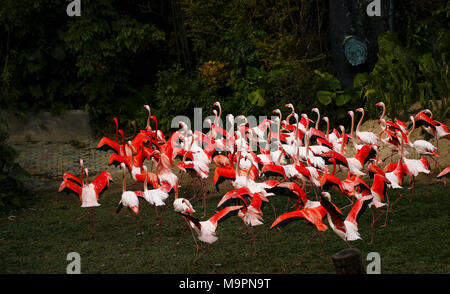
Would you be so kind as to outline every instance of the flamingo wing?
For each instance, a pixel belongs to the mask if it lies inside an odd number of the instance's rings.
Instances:
[[[314,208],[306,208],[299,210],[294,211],[285,213],[279,216],[271,225],[270,229],[280,226],[284,227],[291,222],[299,220],[304,219],[315,226],[318,230],[323,231],[327,230],[328,227],[323,223],[322,219],[327,213],[323,206],[319,206]]]
[[[77,195],[81,200],[82,192],[82,187],[81,187],[72,181],[68,180],[63,180],[58,190],[58,192],[63,192],[63,191],[67,193],[73,193]]]
[[[446,168],[442,171],[442,172],[437,175],[437,178],[440,179],[444,177],[449,177],[450,175],[450,166]]]
[[[236,216],[238,213],[243,207],[244,206],[228,206],[230,207],[226,207],[213,215],[209,220],[213,225],[217,226],[218,223],[222,222],[232,216]]]
[[[68,172],[65,172],[63,176],[63,180],[69,180],[73,182],[78,185],[82,186],[83,184],[80,178]]]
[[[96,193],[98,199],[104,191],[108,188],[109,188],[109,183],[113,181],[111,174],[105,171],[102,171],[92,182],[93,186],[94,184],[94,189]]]
[[[322,195],[321,194],[320,204],[325,208],[333,223],[336,228],[340,230],[345,232],[344,216],[343,215],[339,208],[326,198]]]
[[[117,154],[121,153],[120,152],[120,145],[116,142],[106,137],[103,137],[99,142],[96,147],[96,149],[102,151],[106,151],[111,150]]]

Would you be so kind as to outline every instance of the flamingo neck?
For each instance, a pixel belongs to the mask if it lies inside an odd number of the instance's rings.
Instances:
[[[123,177],[122,188],[122,192],[125,192],[126,190],[126,171],[124,166],[123,168]]]
[[[386,112],[386,108],[384,104],[382,104],[382,106],[383,110],[381,115],[380,120],[384,119],[385,114]]]
[[[363,119],[365,115],[365,113],[363,109],[362,111],[362,115],[360,119],[356,128],[356,129],[357,134],[360,130],[360,127],[362,123]]]
[[[316,123],[315,128],[318,129],[320,120],[321,115],[320,117],[320,113],[318,110],[317,113],[318,117]]]

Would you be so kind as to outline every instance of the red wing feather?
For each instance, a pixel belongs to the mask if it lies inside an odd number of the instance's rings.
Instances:
[[[63,191],[67,193],[75,193],[77,196],[81,198],[82,193],[82,189],[80,186],[69,180],[64,180],[61,184],[58,190],[58,192],[62,192]]]
[[[109,182],[114,180],[113,179],[112,177],[108,172],[104,171],[103,170],[92,182],[93,186],[94,184],[94,189],[98,198],[106,189],[107,188],[109,188]]]
[[[242,206],[230,206],[221,210],[215,214],[208,220],[216,226],[217,226],[218,223],[223,221],[232,216],[234,216],[238,214],[239,210],[240,210],[244,207]]]

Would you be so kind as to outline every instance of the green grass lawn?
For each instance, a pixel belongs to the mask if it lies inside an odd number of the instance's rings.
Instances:
[[[69,263],[66,259],[68,252],[78,252],[81,257],[81,273],[164,273],[173,274],[220,273],[224,274],[251,273],[334,273],[334,267],[329,262],[326,254],[322,254],[319,239],[315,238],[301,266],[294,265],[300,260],[312,232],[311,227],[300,221],[287,225],[282,231],[268,230],[274,218],[271,206],[266,206],[264,210],[265,225],[257,228],[261,233],[257,243],[257,256],[253,256],[253,250],[249,243],[251,236],[243,234],[242,221],[237,217],[233,217],[220,224],[217,230],[218,241],[210,246],[210,252],[201,258],[197,264],[192,263],[197,254],[190,231],[185,231],[180,245],[176,245],[183,227],[183,219],[172,210],[173,195],[169,199],[169,205],[165,211],[160,240],[153,209],[141,204],[141,213],[145,235],[138,236],[137,249],[133,250],[133,225],[129,212],[124,208],[120,214],[114,214],[121,194],[117,189],[108,191],[102,197],[101,206],[96,209],[96,233],[94,239],[90,239],[88,218],[77,220],[84,212],[77,204],[76,196],[54,193],[43,195],[30,207],[20,212],[14,220],[3,219],[0,225],[0,273],[65,273]],[[412,203],[409,203],[409,191],[403,190],[404,198],[399,201],[390,215],[388,226],[382,229],[383,217],[376,226],[374,245],[369,246],[370,235],[371,211],[367,210],[358,223],[362,239],[351,244],[362,251],[363,264],[367,264],[366,257],[369,252],[378,252],[381,257],[381,273],[450,273],[450,203],[448,190],[442,183],[428,186],[418,186]],[[330,255],[348,247],[330,228],[324,234]],[[221,196],[226,191],[224,186],[222,193],[212,192],[208,197],[207,215],[212,215]],[[277,215],[285,211],[287,198],[283,196],[269,198],[277,209]],[[344,196],[333,194],[333,201],[342,205],[349,203]],[[202,213],[201,202],[194,202],[198,216]],[[397,192],[390,190],[391,199],[397,199]],[[426,189],[430,189],[430,198],[425,197]],[[190,197],[190,191],[185,191],[185,197]],[[204,243],[198,242],[204,248]]]

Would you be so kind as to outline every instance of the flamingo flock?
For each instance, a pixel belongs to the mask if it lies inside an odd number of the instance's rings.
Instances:
[[[321,118],[319,108],[311,109],[315,123],[306,113],[298,114],[292,104],[285,105],[291,112],[284,120],[280,109],[273,110],[271,119],[266,119],[256,126],[250,126],[248,117],[229,114],[225,118],[228,128],[222,128],[222,109],[219,101],[213,104],[214,121],[207,118],[210,128],[208,133],[189,130],[185,123],[179,122],[180,129],[174,132],[167,138],[158,127],[157,118],[151,115],[151,108],[145,104],[148,114],[146,127],[137,134],[133,140],[126,141],[117,119],[113,118],[116,130],[114,139],[103,137],[97,145],[97,150],[112,152],[108,161],[109,165],[119,166],[123,170],[122,193],[118,203],[117,214],[126,206],[132,216],[134,229],[134,248],[136,248],[136,236],[143,234],[141,227],[136,233],[136,217],[142,222],[139,214],[141,202],[153,207],[160,229],[165,208],[171,202],[175,213],[184,219],[183,231],[190,229],[198,252],[202,251],[196,239],[206,244],[206,250],[195,258],[194,263],[209,250],[209,245],[220,239],[216,236],[217,225],[232,216],[240,217],[245,234],[252,233],[250,242],[256,255],[256,242],[259,235],[258,229],[264,226],[264,206],[270,205],[276,220],[268,228],[280,230],[291,222],[303,220],[312,228],[312,235],[308,242],[308,249],[313,238],[318,237],[326,245],[325,232],[329,228],[351,248],[351,242],[362,238],[358,230],[358,220],[368,207],[372,213],[371,236],[369,244],[374,243],[374,227],[379,218],[385,216],[384,228],[388,223],[388,217],[394,206],[401,198],[406,185],[411,192],[410,202],[413,196],[417,175],[422,174],[432,174],[427,156],[434,162],[434,170],[439,169],[438,179],[447,179],[450,167],[442,170],[438,163],[439,151],[438,144],[440,139],[450,139],[450,132],[446,125],[433,119],[432,112],[426,109],[409,118],[410,126],[398,119],[390,121],[385,117],[386,110],[384,102],[375,104],[383,110],[378,122],[380,130],[360,131],[365,114],[363,107],[347,113],[352,122],[349,132],[341,125],[331,131],[330,120],[326,117]],[[70,173],[65,173],[59,190],[76,194],[91,220],[91,238],[94,233],[93,208],[99,206],[99,196],[109,187],[112,177],[107,171],[102,172],[89,184],[88,171],[80,160],[81,171],[80,178]],[[212,176],[215,188],[222,195],[215,212],[208,216],[206,206],[208,189],[206,180]],[[190,199],[180,197],[180,178],[185,174],[189,174],[194,193]],[[423,139],[411,142],[411,135],[419,127],[434,137],[436,146]],[[142,183],[142,191],[132,191],[127,189],[128,174],[133,182]],[[202,200],[202,217],[196,217],[192,203],[193,199]],[[287,196],[286,207],[275,207],[270,198]],[[332,200],[331,190],[336,197],[345,198],[349,204],[339,208]],[[221,185],[226,181],[230,181],[233,189],[221,192]],[[399,191],[396,201],[390,201],[391,190]],[[380,152],[385,148],[391,154],[382,160]],[[326,122],[326,132],[320,130],[321,121]],[[360,117],[355,130],[355,116],[360,113]],[[174,200],[168,200],[173,192]],[[293,198],[295,205],[288,204]],[[155,130],[151,125],[152,120],[155,124]],[[349,207],[349,213],[342,212]]]

